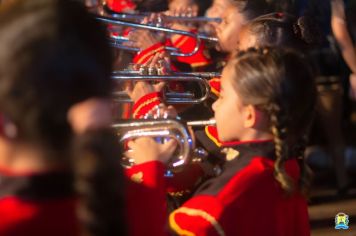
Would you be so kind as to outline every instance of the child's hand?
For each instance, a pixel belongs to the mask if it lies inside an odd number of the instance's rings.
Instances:
[[[168,108],[165,104],[161,103],[148,112],[144,117],[146,119],[150,119],[148,118],[155,119],[161,119],[159,118],[168,119],[179,119],[178,114],[176,110],[173,106],[168,106]]]
[[[148,94],[155,92],[161,92],[165,86],[165,82],[160,82],[156,84],[151,84],[147,82],[137,82],[133,87],[131,83],[126,87],[126,92],[133,101],[136,102],[142,97]],[[153,68],[157,71],[158,75],[162,75],[167,74],[170,70],[170,63],[169,58],[165,57],[166,56],[162,53],[157,53],[155,56],[142,65],[141,66],[147,68],[145,69],[149,70],[149,68]]]
[[[129,85],[126,89],[126,92],[129,96],[135,103],[142,97],[148,94],[155,92],[160,92],[163,88],[165,85],[164,81],[157,84],[152,85],[147,82],[137,82],[133,88],[130,86]]]
[[[147,30],[137,30],[130,33],[128,37],[130,41],[132,46],[135,47],[139,48],[142,51],[156,44],[161,42],[159,38],[154,34],[151,32]]]
[[[135,164],[140,164],[151,161],[159,161],[165,164],[169,161],[171,157],[177,146],[176,140],[171,139],[164,144],[160,144],[156,142],[153,138],[143,137],[144,138],[139,138],[129,142],[128,146],[131,150],[126,152],[125,155],[127,157],[134,160]]]

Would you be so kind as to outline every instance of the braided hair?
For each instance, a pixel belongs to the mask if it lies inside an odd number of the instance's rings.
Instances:
[[[257,49],[252,47],[246,51],[240,52],[230,61],[228,65],[233,67],[235,75],[233,81],[234,88],[241,98],[243,103],[253,105],[258,109],[265,113],[269,118],[270,130],[274,137],[275,151],[276,158],[274,168],[275,179],[279,182],[283,190],[288,193],[292,193],[295,189],[295,184],[291,178],[286,172],[284,165],[290,156],[298,157],[304,163],[303,153],[305,146],[305,142],[302,142],[306,136],[312,120],[313,116],[316,97],[316,89],[311,71],[301,55],[290,49],[264,48]],[[304,193],[308,185],[309,173],[304,164],[300,166],[301,168],[301,176],[299,186]]]

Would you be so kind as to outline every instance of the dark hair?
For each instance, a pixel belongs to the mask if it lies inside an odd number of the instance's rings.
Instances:
[[[264,15],[258,17],[253,20],[246,26],[248,31],[253,34],[256,38],[256,46],[278,46],[289,47],[297,49],[310,49],[321,41],[318,35],[319,30],[318,29],[311,18],[307,17],[303,17],[297,18],[292,15],[285,13],[279,13],[272,13]]]
[[[276,9],[275,8],[271,1],[265,0],[232,0],[234,5],[238,8],[239,12],[243,15],[245,19],[249,21],[261,15],[276,11],[273,9]]]
[[[17,130],[16,141],[37,147],[44,151],[48,160],[69,166],[72,149],[73,133],[67,118],[67,112],[72,105],[92,97],[108,98],[111,93],[111,82],[110,77],[112,62],[111,50],[107,42],[105,29],[87,12],[83,5],[78,2],[70,0],[15,0],[1,6],[0,13],[0,112],[13,123]],[[119,214],[116,207],[119,203],[113,198],[111,202],[112,207],[101,209],[107,214]],[[107,230],[102,232],[122,232],[121,225],[111,222],[106,225]],[[104,155],[99,157],[101,165],[112,165],[112,160]],[[103,226],[100,221],[86,232],[94,234]],[[74,156],[74,162],[82,160],[80,154]],[[98,212],[91,212],[90,216],[94,218]],[[90,213],[92,205],[85,205]],[[87,181],[87,179],[78,179],[78,181]],[[107,179],[108,183],[116,179]],[[89,195],[85,197],[92,199],[94,197]],[[108,186],[102,185],[103,190]],[[90,188],[86,191],[90,194]],[[101,200],[97,199],[99,205]],[[103,206],[109,204],[105,202]]]
[[[263,49],[249,49],[236,55],[229,63],[228,66],[233,67],[235,74],[233,84],[234,88],[241,98],[244,104],[252,104],[269,116],[271,125],[271,131],[274,136],[275,150],[276,154],[275,169],[275,178],[286,192],[291,193],[294,189],[294,185],[292,181],[285,171],[284,164],[290,155],[297,155],[302,160],[304,149],[299,145],[305,141],[313,116],[316,97],[316,91],[312,73],[302,56],[293,51],[288,49],[265,48]],[[304,191],[308,186],[308,181],[309,177],[306,166],[303,161],[302,169],[301,186]]]

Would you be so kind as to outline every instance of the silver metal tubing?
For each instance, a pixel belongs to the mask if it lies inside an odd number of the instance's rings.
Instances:
[[[209,120],[193,121],[189,121],[187,122],[187,126],[195,127],[198,126],[212,126],[216,125],[216,123],[215,119],[211,119]]]
[[[186,36],[191,37],[196,39],[196,44],[192,51],[184,53],[177,48],[171,47],[166,47],[166,50],[168,50],[172,56],[179,56],[186,57],[194,55],[199,49],[200,43],[201,40],[205,40],[213,42],[218,42],[218,38],[213,37],[201,34],[192,33],[187,31],[177,30],[161,27],[135,23],[123,21],[110,17],[100,16],[96,16],[96,19],[107,24],[111,24],[125,27],[129,27],[148,30],[170,34],[177,34]],[[111,41],[113,46],[124,50],[139,51],[139,49],[126,46],[120,44],[124,41],[128,41],[128,39],[124,37],[110,36]]]
[[[207,99],[210,93],[210,86],[206,79],[196,76],[187,76],[181,75],[183,76],[173,75],[114,75],[110,77],[114,80],[121,83],[127,81],[133,82],[142,81],[163,81],[168,83],[171,82],[178,82],[176,81],[185,82],[197,82],[201,90],[202,96],[195,98],[194,94],[188,93],[172,93],[172,97],[168,94],[166,94],[166,99],[165,101],[169,104],[197,104],[202,102]],[[132,101],[124,91],[120,91],[118,92],[114,92],[114,100],[118,102],[127,103]],[[191,97],[194,96],[194,98]]]
[[[179,30],[175,30],[167,28],[164,28],[147,25],[128,22],[123,21],[119,21],[119,20],[107,17],[101,16],[96,16],[96,19],[100,21],[105,23],[110,24],[127,27],[157,31],[158,32],[162,32],[170,34],[178,34],[191,37],[196,39],[196,44],[194,48],[191,52],[186,53],[178,52],[174,51],[169,53],[173,56],[179,56],[186,57],[194,55],[199,49],[200,42],[200,38],[195,34],[190,32]],[[116,46],[118,49],[119,45],[120,44],[115,44],[118,46]]]
[[[214,78],[221,77],[221,73],[217,72],[176,72],[172,71],[170,75],[179,76],[195,76],[205,78]],[[140,71],[134,70],[122,70],[118,71],[114,71],[113,70],[112,75],[117,76],[121,76],[137,75],[141,75]]]
[[[162,139],[172,138],[177,141],[178,147],[178,154],[172,157],[168,164],[168,168],[175,170],[179,170],[183,166],[189,163],[192,156],[193,151],[195,147],[194,139],[192,138],[192,134],[184,125],[179,122],[175,120],[141,120],[137,121],[127,120],[112,125],[112,127],[120,138],[120,142],[126,141],[141,137],[164,138]]]
[[[219,23],[223,20],[221,18],[217,18],[199,17],[191,17],[177,16],[173,16],[163,15],[161,16],[163,21],[172,22],[176,21],[177,22],[186,22],[197,23],[201,23],[214,22]],[[116,13],[109,15],[112,17],[116,19],[123,20],[130,20],[141,21],[146,17],[150,17],[148,16],[152,13],[144,14],[146,13],[136,14]]]

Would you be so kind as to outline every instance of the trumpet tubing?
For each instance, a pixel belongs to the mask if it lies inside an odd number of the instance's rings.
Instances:
[[[200,34],[196,34],[191,32],[161,27],[135,23],[123,21],[118,20],[114,18],[102,16],[96,16],[96,19],[104,23],[109,24],[125,27],[129,27],[133,28],[149,30],[169,34],[177,34],[194,38],[196,39],[196,44],[192,51],[185,53],[181,52],[179,48],[171,47],[166,47],[166,50],[170,51],[170,55],[174,56],[187,57],[194,55],[198,52],[201,40],[207,40],[213,42],[219,42],[217,38],[204,35]],[[111,45],[114,47],[125,50],[140,51],[140,49],[123,45],[121,44],[128,41],[128,39],[123,37],[119,38],[115,36],[110,36]]]
[[[208,79],[213,78],[221,77],[221,73],[217,72],[174,72],[174,71],[170,73],[170,75],[177,76],[194,76]],[[139,76],[139,75],[144,76],[141,71],[135,70],[124,70],[122,71],[115,71],[111,74],[114,76],[128,76],[132,75]],[[149,73],[148,75],[150,75]]]
[[[201,91],[201,95],[200,97],[190,92],[178,93],[171,92],[166,94],[166,102],[169,104],[196,104],[200,103],[204,101],[209,97],[210,93],[210,86],[206,79],[196,76],[162,75],[120,75],[114,74],[111,78],[115,81],[122,83],[127,81],[131,82],[144,81],[148,82],[153,81],[163,81],[168,83],[171,82],[197,82]],[[125,91],[114,92],[114,101],[125,103],[132,102]]]
[[[183,166],[190,162],[191,157],[195,147],[195,143],[190,130],[184,125],[175,120],[142,120],[138,121],[126,120],[112,125],[112,127],[120,138],[120,142],[122,142],[141,137],[164,138],[171,138],[177,141],[178,147],[178,153],[171,160],[168,164],[169,169],[177,171]]]
[[[202,126],[214,126],[216,125],[216,121],[215,119],[211,119],[209,120],[193,121],[189,121],[185,124],[188,124],[186,125],[191,127]]]
[[[111,126],[120,138],[120,142],[124,142],[133,139],[142,137],[161,138],[173,138],[178,143],[178,151],[176,155],[172,157],[168,165],[169,169],[176,172],[182,169],[186,165],[193,161],[202,161],[207,155],[206,151],[200,148],[196,149],[192,131],[187,127],[199,126],[215,125],[215,120],[213,119],[202,121],[190,121],[186,122],[170,119],[166,119],[162,120],[121,120]],[[132,160],[127,160],[131,165],[135,162]]]

